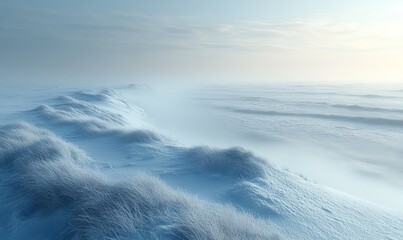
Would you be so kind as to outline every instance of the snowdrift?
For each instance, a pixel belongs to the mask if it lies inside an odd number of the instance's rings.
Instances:
[[[16,232],[23,232],[25,227],[32,228],[36,227],[26,222],[41,216],[62,210],[68,213],[59,220],[60,229],[51,236],[45,231],[30,236],[30,239],[41,239],[45,238],[58,239],[150,239],[158,238],[167,239],[279,239],[279,235],[273,226],[266,221],[257,219],[245,213],[238,212],[232,207],[206,202],[177,190],[172,189],[157,178],[149,175],[138,176],[129,181],[118,183],[112,182],[86,166],[89,159],[83,151],[57,137],[48,131],[40,129],[25,123],[0,128],[0,149],[2,176],[5,181],[1,184],[2,192],[6,193],[1,200],[13,203],[12,209],[2,209],[10,212],[2,217],[2,228],[7,225],[12,231],[2,230],[4,239],[12,239]],[[15,222],[9,222],[11,218],[15,218]],[[49,226],[56,224],[48,221]]]
[[[86,136],[100,136],[111,135],[126,141],[133,142],[142,142],[146,143],[164,141],[165,139],[149,130],[141,129],[132,130],[129,123],[122,114],[113,111],[108,109],[103,109],[89,102],[94,101],[104,101],[108,100],[114,95],[103,93],[100,96],[88,93],[76,93],[73,95],[85,96],[84,99],[89,98],[88,102],[80,100],[67,96],[60,98],[61,103],[53,106],[43,105],[33,110],[38,115],[51,121],[52,123],[67,124],[74,127]],[[139,122],[144,121],[142,111],[138,109],[135,110],[129,105],[131,112],[132,110],[137,118],[133,120]]]
[[[111,90],[77,92],[55,99],[22,115],[32,123],[21,122],[0,127],[0,234],[3,239],[58,239],[62,240],[75,239],[401,239],[402,233],[403,217],[373,204],[320,186],[289,172],[277,168],[264,159],[242,148],[237,147],[226,149],[204,146],[186,146],[171,140],[149,125],[143,110],[125,100],[122,94]]]

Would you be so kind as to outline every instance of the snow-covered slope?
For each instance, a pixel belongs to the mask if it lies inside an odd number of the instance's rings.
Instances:
[[[154,126],[144,110],[127,100],[125,95],[115,90],[52,92],[43,92],[35,107],[21,101],[17,109],[6,109],[0,133],[0,233],[1,239],[210,239],[403,239],[403,215],[313,183],[299,176],[274,166],[266,160],[240,147],[222,148],[211,146],[195,146],[178,141],[163,134],[161,130]],[[138,90],[131,90],[132,95]]]

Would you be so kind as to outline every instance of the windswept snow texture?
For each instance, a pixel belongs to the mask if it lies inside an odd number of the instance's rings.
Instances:
[[[113,182],[91,169],[85,164],[88,158],[80,149],[60,139],[49,132],[24,123],[6,126],[0,129],[0,147],[2,175],[2,206],[10,205],[2,210],[2,236],[12,239],[18,236],[33,239],[150,239],[158,238],[165,239],[279,239],[277,232],[267,221],[254,218],[249,214],[237,212],[234,208],[201,200],[169,187],[159,179],[150,175],[138,176],[123,182]],[[43,221],[41,228],[52,228],[55,224],[57,229],[53,229],[49,232],[43,231],[37,232],[37,221]],[[63,212],[57,222],[49,216],[59,211]]]
[[[170,134],[181,141],[228,147],[239,145],[251,150],[278,165],[318,183],[345,192],[398,211],[403,212],[403,94],[396,87],[360,85],[318,86],[299,85],[293,86],[248,86],[239,86],[205,87],[192,92],[183,98],[194,104],[194,109],[189,116],[180,116],[183,120],[178,124],[165,124],[163,129],[174,129]],[[159,118],[147,100],[143,100],[147,111],[153,119]],[[176,114],[180,114],[182,107],[178,108]]]
[[[274,166],[265,159],[241,147],[222,148],[215,146],[196,146],[173,139],[156,126],[144,110],[136,104],[131,96],[153,90],[147,89],[128,88],[119,90],[101,90],[48,93],[42,89],[43,96],[34,102],[41,102],[36,106],[17,104],[21,109],[14,112],[10,109],[4,112],[17,119],[10,124],[12,117],[4,118],[0,131],[0,237],[6,240],[39,239],[106,239],[297,239],[403,239],[403,216],[399,213],[351,196],[337,192]],[[367,95],[363,98],[379,98]]]

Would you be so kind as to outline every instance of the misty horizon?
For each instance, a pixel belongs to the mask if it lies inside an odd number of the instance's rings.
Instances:
[[[312,0],[220,0],[114,0],[1,0],[0,5],[0,240],[130,240],[134,239],[201,240],[303,240],[322,239],[357,240],[403,240],[403,0],[344,0],[334,1]]]

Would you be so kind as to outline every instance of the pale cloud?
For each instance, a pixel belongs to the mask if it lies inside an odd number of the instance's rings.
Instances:
[[[231,22],[212,24],[194,24],[191,19],[180,17],[152,16],[124,13],[115,13],[92,15],[82,15],[66,14],[50,10],[26,8],[15,8],[10,10],[2,12],[4,18],[11,20],[0,25],[2,32],[2,41],[9,40],[31,41],[39,38],[51,41],[55,38],[67,41],[81,41],[82,45],[97,43],[103,44],[107,47],[114,43],[118,46],[140,48],[144,45],[154,45],[157,51],[159,46],[173,45],[177,48],[190,49],[216,48],[224,50],[231,49],[254,51],[269,51],[276,47],[281,50],[322,51],[326,50],[343,51],[378,51],[383,50],[402,51],[403,35],[401,29],[391,29],[381,24],[373,26],[360,24],[355,22],[341,22],[333,23],[326,19],[316,19],[300,21],[288,21],[280,22],[253,20]]]
[[[222,70],[227,71],[250,71],[270,74],[274,67],[283,68],[280,63],[288,63],[290,67],[296,69],[300,65],[311,71],[317,66],[327,62],[332,65],[345,66],[345,71],[341,66],[339,72],[351,71],[350,66],[359,62],[372,61],[367,64],[376,65],[382,61],[391,66],[396,66],[403,61],[403,32],[400,26],[380,21],[375,23],[363,23],[351,20],[337,21],[323,17],[279,21],[255,19],[212,22],[207,23],[195,17],[150,15],[127,12],[113,12],[92,14],[86,13],[67,13],[53,10],[15,7],[13,8],[1,8],[0,37],[0,69],[24,68],[53,69],[60,71],[75,71],[79,72],[104,71],[136,72],[156,68],[178,72],[183,71],[180,65],[186,66],[187,71],[203,68],[203,72]],[[396,75],[397,69],[388,67],[388,71]],[[350,61],[355,61],[348,65],[344,65]],[[379,71],[386,68],[381,66]]]

